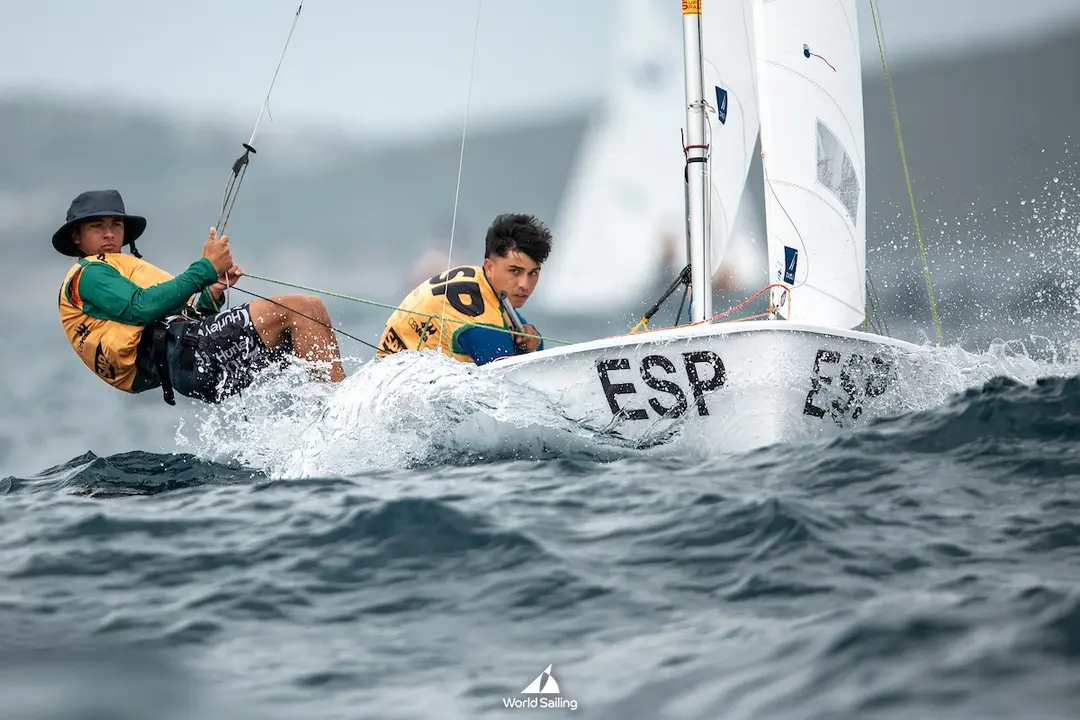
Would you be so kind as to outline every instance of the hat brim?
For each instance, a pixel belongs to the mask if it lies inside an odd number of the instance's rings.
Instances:
[[[73,257],[82,257],[83,255],[73,243],[70,230],[79,223],[95,217],[121,217],[124,221],[124,245],[130,244],[139,238],[145,230],[147,225],[147,220],[141,216],[126,214],[119,214],[114,211],[104,211],[89,214],[68,222],[55,232],[52,238],[53,247],[62,254]]]

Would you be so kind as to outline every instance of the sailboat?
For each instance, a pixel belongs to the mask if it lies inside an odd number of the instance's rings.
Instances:
[[[866,252],[866,180],[861,57],[854,0],[682,0],[685,141],[678,175],[667,179],[684,187],[691,323],[600,339],[501,360],[478,369],[540,391],[578,420],[638,443],[668,442],[673,433],[698,439],[722,450],[742,450],[766,444],[818,436],[864,423],[896,409],[901,375],[922,351],[914,344],[858,328],[867,322]],[[770,283],[760,295],[769,304],[763,318],[715,322],[710,281],[717,247],[714,226],[730,221],[716,206],[730,200],[746,181],[745,136],[732,143],[724,134],[752,134],[755,121],[761,142]]]

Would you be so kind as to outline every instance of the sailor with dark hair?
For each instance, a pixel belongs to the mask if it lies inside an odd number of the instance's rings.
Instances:
[[[526,322],[519,312],[536,288],[541,267],[551,252],[552,235],[542,221],[529,214],[508,213],[497,216],[487,230],[484,262],[479,266],[457,266],[425,281],[409,293],[388,320],[381,335],[377,357],[383,357],[405,350],[434,349],[460,361],[481,365],[500,358],[544,349],[543,343],[535,327]]]
[[[57,252],[77,259],[64,278],[58,297],[60,319],[66,336],[79,358],[102,380],[122,391],[137,393],[161,386],[166,403],[175,404],[173,392],[209,402],[218,402],[248,386],[256,374],[289,349],[304,359],[328,363],[331,382],[344,379],[338,348],[324,303],[314,296],[280,296],[221,310],[226,283],[233,285],[244,272],[233,264],[227,236],[218,237],[212,227],[200,258],[176,278],[143,259],[133,245],[146,229],[146,218],[126,213],[120,193],[115,190],[85,191],[72,201],[64,223],[51,238]],[[121,253],[124,244],[130,246],[131,254]]]

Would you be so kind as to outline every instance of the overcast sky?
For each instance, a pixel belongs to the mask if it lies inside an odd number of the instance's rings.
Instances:
[[[254,124],[299,0],[19,0],[0,0],[5,37],[0,44],[0,93],[14,88],[71,91],[108,90],[173,113],[224,117]],[[464,109],[478,0],[306,0],[271,102],[275,126],[319,122],[358,131],[390,131],[460,122]],[[621,0],[483,0],[471,118],[480,119],[540,112],[599,95],[610,66],[612,16]],[[963,52],[975,44],[1009,43],[1048,30],[1065,19],[1080,22],[1080,0],[878,0],[891,63],[929,52]],[[876,48],[867,0],[859,0],[864,59],[876,61]],[[113,95],[95,94],[90,102],[115,103]],[[663,0],[672,4],[672,22],[678,24],[677,0]]]

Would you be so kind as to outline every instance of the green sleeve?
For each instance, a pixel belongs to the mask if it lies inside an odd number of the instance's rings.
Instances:
[[[219,311],[221,307],[221,302],[215,301],[208,287],[203,289],[196,301],[195,305],[195,309],[202,313],[215,313]]]
[[[82,269],[78,289],[86,313],[94,318],[119,322],[130,325],[145,326],[153,322],[182,311],[193,294],[217,281],[217,274],[209,260],[201,257],[183,273],[173,279],[145,288],[141,288],[123,276],[114,268],[104,263],[89,263]]]

